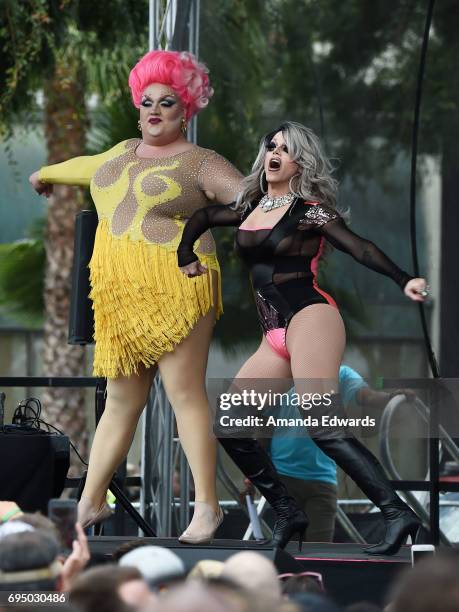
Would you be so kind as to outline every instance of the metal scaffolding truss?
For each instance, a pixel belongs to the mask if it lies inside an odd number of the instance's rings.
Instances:
[[[172,534],[174,519],[177,526],[184,530],[189,521],[190,474],[187,462],[178,439],[175,434],[175,425],[173,413],[159,375],[157,375],[153,383],[148,403],[143,416],[143,425],[141,467],[141,477],[142,483],[140,501],[141,513],[154,528],[158,537],[166,537]],[[180,474],[180,496],[177,504],[173,494],[174,474]]]
[[[150,0],[149,7],[149,50],[158,49],[184,51],[189,51],[198,57],[199,51],[199,30],[200,0]],[[189,138],[191,142],[197,143],[197,123],[195,117],[189,127]]]

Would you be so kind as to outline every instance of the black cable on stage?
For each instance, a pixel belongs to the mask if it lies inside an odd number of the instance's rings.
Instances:
[[[415,277],[419,277],[419,265],[417,249],[416,218],[416,182],[418,147],[418,139],[420,119],[420,111],[422,96],[422,90],[430,31],[435,0],[428,0],[428,5],[425,23],[418,74],[415,101],[412,140],[411,172],[410,187],[410,233],[414,273]],[[432,346],[427,326],[424,304],[420,301],[418,304],[425,345],[432,374],[434,378],[440,378],[439,369]]]
[[[23,433],[34,433],[43,431],[40,427],[43,423],[47,428],[49,434],[51,428],[64,437],[64,432],[55,426],[47,422],[41,418],[42,405],[39,399],[33,397],[24,400],[20,402],[14,412],[12,422],[13,424],[21,426],[25,428]],[[88,463],[83,459],[78,450],[69,438],[69,444],[77,456],[84,465],[88,467]],[[3,426],[3,433],[7,433],[12,429],[8,426]]]
[[[417,81],[414,111],[411,152],[410,201],[410,236],[414,273],[415,277],[420,277],[417,247],[416,218],[416,183],[419,127],[420,123],[420,110],[422,98],[422,91],[430,31],[435,0],[428,0],[428,4],[425,23]],[[432,346],[427,325],[424,304],[420,301],[418,304],[424,341],[431,370],[434,378],[440,378],[438,364]],[[310,57],[313,77],[316,84],[319,112],[321,135],[324,139],[325,129],[323,107],[323,100],[319,77],[314,69],[314,59]]]

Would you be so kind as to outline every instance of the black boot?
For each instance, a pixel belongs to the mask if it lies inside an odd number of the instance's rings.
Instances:
[[[307,515],[298,505],[294,498],[289,494],[285,485],[281,482],[274,466],[269,456],[256,439],[248,438],[237,438],[223,437],[218,439],[229,456],[244,474],[267,500],[274,509],[277,518],[274,526],[272,541],[275,547],[284,548],[295,533],[299,533],[299,549],[300,551],[308,523]]]
[[[398,495],[386,475],[382,466],[370,450],[351,434],[340,431],[321,432],[311,433],[315,442],[323,452],[333,459],[354,481],[368,498],[381,510],[385,522],[386,530],[384,540],[377,545],[364,549],[369,554],[377,555],[381,554],[392,555],[398,551],[408,535],[411,535],[413,541],[421,525],[421,521],[411,509]],[[341,405],[339,395],[332,396],[334,404],[332,414],[344,416],[344,411]],[[326,434],[335,437],[325,438]]]

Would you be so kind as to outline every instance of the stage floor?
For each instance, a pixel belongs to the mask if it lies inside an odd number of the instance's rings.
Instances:
[[[411,563],[411,550],[410,546],[403,546],[397,554],[389,556],[388,555],[374,556],[363,553],[363,545],[348,543],[333,543],[329,544],[319,543],[303,543],[303,550],[299,552],[297,543],[293,542],[287,545],[286,550],[298,560],[317,561],[325,562],[362,563]]]

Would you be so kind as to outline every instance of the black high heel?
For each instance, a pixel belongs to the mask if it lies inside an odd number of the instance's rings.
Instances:
[[[409,534],[415,536],[421,524],[420,520],[407,504],[399,497],[380,463],[367,447],[351,434],[346,431],[331,432],[336,437],[327,437],[331,434],[320,430],[314,431],[310,430],[310,434],[317,446],[337,463],[354,481],[370,500],[381,510],[385,523],[386,528],[384,540],[373,547],[368,547],[363,550],[367,553],[373,555],[391,555],[397,552]],[[339,395],[333,394],[330,414],[345,415]]]
[[[309,522],[305,512],[297,506],[292,497],[287,502],[285,509],[279,509],[280,504],[276,504],[277,519],[274,526],[273,531],[272,543],[276,547],[283,549],[297,532],[299,536],[299,551],[302,551],[302,545]]]
[[[267,500],[276,513],[276,520],[273,531],[272,543],[279,548],[284,548],[295,533],[299,533],[301,537],[301,545],[308,522],[306,514],[298,505],[295,499],[289,494],[287,489],[281,481],[269,456],[256,439],[248,438],[235,438],[223,437],[218,439],[230,457],[244,474]]]
[[[364,552],[370,555],[390,555],[395,554],[406,541],[407,537],[411,535],[412,543],[415,543],[417,537],[421,526],[421,522],[415,514],[406,505],[406,508],[381,508],[385,521],[386,528],[384,540],[376,545],[364,549]]]

